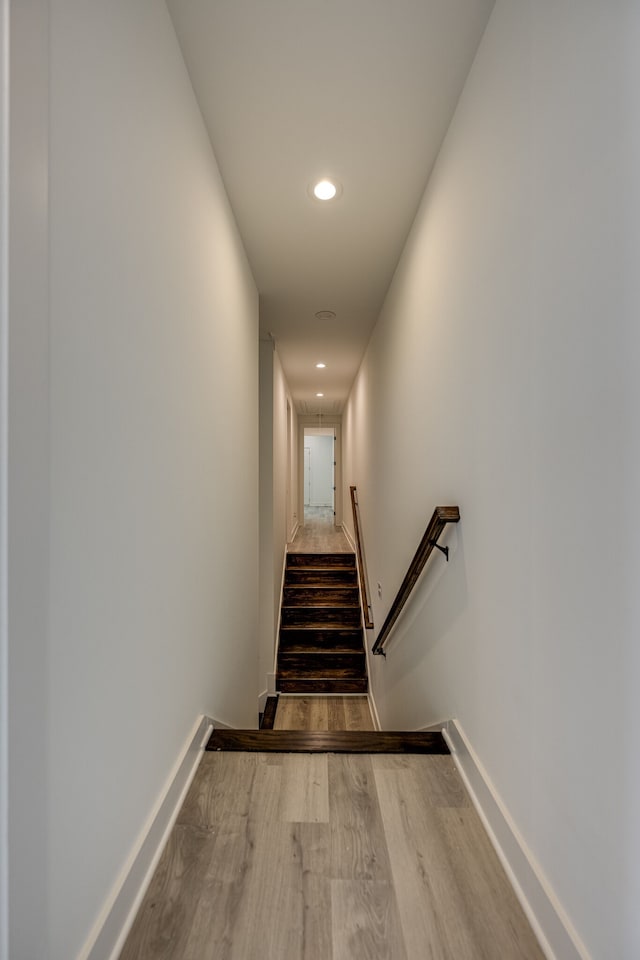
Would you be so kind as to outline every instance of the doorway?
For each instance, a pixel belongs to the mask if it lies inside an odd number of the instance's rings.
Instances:
[[[303,489],[304,523],[320,520],[335,522],[335,429],[331,427],[308,427],[304,426],[304,456]]]

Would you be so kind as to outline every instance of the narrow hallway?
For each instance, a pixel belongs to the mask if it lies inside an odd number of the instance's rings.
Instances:
[[[543,960],[541,952],[449,756],[321,754],[265,754],[220,751],[205,753],[119,960],[395,960]],[[274,726],[279,729],[369,729],[367,697],[287,697],[280,697]]]

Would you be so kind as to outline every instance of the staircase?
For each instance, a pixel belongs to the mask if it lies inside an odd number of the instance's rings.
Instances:
[[[367,693],[366,660],[355,555],[351,553],[316,554],[308,553],[288,553],[282,599],[276,684],[279,691],[285,693]]]

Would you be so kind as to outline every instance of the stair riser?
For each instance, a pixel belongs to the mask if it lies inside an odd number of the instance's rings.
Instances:
[[[278,664],[281,673],[294,672],[299,675],[310,675],[325,676],[334,670],[339,670],[343,676],[354,677],[365,677],[366,663],[364,653],[341,654],[321,653],[287,653],[280,653]]]
[[[294,605],[313,606],[321,605],[326,606],[358,605],[359,595],[357,588],[319,587],[315,588],[303,587],[289,587],[285,586],[283,590],[283,605],[288,606]]]
[[[361,650],[363,646],[363,636],[362,629],[331,629],[299,628],[291,627],[280,631],[279,649],[282,651],[293,645],[317,646],[322,649],[330,649],[338,647]]]
[[[342,554],[322,554],[300,553],[288,553],[286,567],[310,567],[351,568],[355,568],[355,555],[346,553]]]
[[[294,585],[305,585],[312,586],[316,585],[357,586],[357,572],[355,568],[343,569],[323,569],[311,570],[304,568],[293,568],[285,570],[285,586]]]
[[[287,626],[298,626],[311,625],[321,627],[325,625],[346,626],[359,627],[361,623],[361,613],[359,607],[283,607],[281,611],[281,624]]]

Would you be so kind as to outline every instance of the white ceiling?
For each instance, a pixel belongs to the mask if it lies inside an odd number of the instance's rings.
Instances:
[[[168,0],[168,5],[260,293],[261,335],[273,334],[296,405],[302,412],[338,412],[346,399],[491,10],[494,0]],[[340,198],[324,204],[309,197],[308,186],[323,177],[335,177],[343,189]],[[335,310],[336,320],[318,321],[314,315],[319,310]],[[316,361],[325,361],[326,370],[315,370]]]

